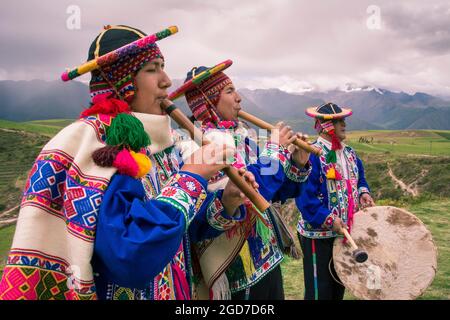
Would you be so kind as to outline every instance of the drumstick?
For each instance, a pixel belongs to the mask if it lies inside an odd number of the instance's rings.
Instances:
[[[276,129],[276,127],[267,122],[241,110],[240,112],[239,110],[238,117],[239,117],[247,121],[252,123],[258,127],[263,128],[261,129],[271,130]],[[298,138],[293,142],[293,143],[300,148],[307,151],[312,153],[318,156],[320,156],[322,152],[321,150],[312,146],[306,142]]]
[[[222,169],[224,172],[230,179],[245,195],[255,206],[261,213],[268,209],[270,205],[265,198],[252,187],[239,173],[237,169],[231,166]],[[187,117],[184,113],[180,110],[169,100],[165,100],[161,105],[169,116],[175,120],[181,127],[189,131],[189,133],[194,140],[194,137],[201,137],[203,136],[201,132]],[[202,139],[202,146],[211,143],[205,139]],[[171,103],[169,106],[169,102]]]
[[[363,250],[358,248],[358,247],[351,236],[346,228],[341,228],[341,232],[350,243],[352,247],[353,251],[352,255],[355,260],[359,263],[363,263],[364,262],[368,259],[368,255],[366,251]]]

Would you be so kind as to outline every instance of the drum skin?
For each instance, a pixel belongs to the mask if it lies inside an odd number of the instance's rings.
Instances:
[[[349,243],[344,244],[342,238],[336,238],[333,249],[333,258],[336,271],[340,279],[347,289],[357,298],[371,300],[407,300],[414,299],[421,295],[432,282],[437,270],[437,249],[432,239],[431,233],[417,217],[403,209],[389,206],[377,206],[364,209],[355,214],[351,234],[357,246],[368,253],[368,260],[363,263],[357,263],[352,256],[352,249]]]

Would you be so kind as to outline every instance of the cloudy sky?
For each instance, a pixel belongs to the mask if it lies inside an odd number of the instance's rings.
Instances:
[[[231,59],[235,62],[228,72],[237,85],[250,88],[279,88],[293,93],[311,89],[327,90],[343,86],[347,83],[373,86],[412,93],[419,91],[450,97],[450,4],[448,0],[405,0],[401,1],[377,0],[228,0],[224,1],[190,0],[129,0],[125,1],[53,0],[4,0],[0,13],[0,80],[58,79],[62,71],[85,61],[90,43],[105,24],[124,24],[134,26],[148,33],[154,33],[172,25],[179,26],[179,33],[158,43],[166,59],[166,66],[169,76],[176,79],[183,78],[191,67],[201,65],[211,66],[226,59]],[[89,77],[85,76],[79,79],[86,82]]]

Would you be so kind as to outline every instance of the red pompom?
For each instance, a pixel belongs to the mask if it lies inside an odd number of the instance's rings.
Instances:
[[[85,110],[80,114],[80,118],[87,117],[94,114],[105,114],[115,116],[119,113],[127,112],[131,111],[129,105],[125,102],[121,100],[111,97],[112,93],[104,94],[95,96],[92,101],[93,105],[89,108]]]
[[[342,147],[340,140],[339,140],[334,132],[334,130],[332,133],[330,132],[332,139],[332,148],[330,149],[335,150],[340,150]]]

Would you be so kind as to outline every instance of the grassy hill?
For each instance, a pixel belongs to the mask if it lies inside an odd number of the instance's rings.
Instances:
[[[430,231],[438,248],[438,267],[437,273],[432,284],[419,299],[450,300],[450,232],[449,228],[450,214],[450,198],[445,199],[426,201],[402,206],[422,220]],[[288,257],[282,263],[283,276],[286,299],[303,299],[304,288],[303,281],[303,268],[301,260],[294,260]],[[396,205],[396,202],[384,201],[378,201],[379,205],[384,204]],[[344,299],[355,299],[350,293],[346,292]]]
[[[392,205],[405,208],[418,216],[431,230],[439,251],[438,273],[433,283],[422,298],[427,299],[450,299],[450,249],[448,245],[450,238],[449,224],[450,218],[450,140],[450,131],[427,130],[423,131],[375,131],[356,131],[349,134],[347,143],[355,148],[365,165],[366,175],[377,203],[381,205]],[[35,158],[46,142],[62,128],[72,122],[72,120],[43,120],[19,123],[0,120],[0,214],[6,210],[18,206],[27,174]],[[286,297],[290,299],[303,299],[302,265],[300,261],[287,258],[282,264]],[[0,228],[0,273],[13,237],[15,225]],[[292,200],[282,209],[294,228],[298,213]],[[392,178],[391,174],[404,183],[410,191],[417,191],[417,196],[402,189]],[[347,294],[346,299],[354,298]],[[16,215],[16,210],[9,215]]]
[[[350,133],[347,142],[359,152],[372,153],[379,153],[403,155],[419,155],[442,156],[450,156],[450,135],[449,131],[424,130],[416,131],[402,131],[380,130],[372,131],[355,131]],[[360,139],[365,139],[371,143],[360,142]]]
[[[0,212],[13,207],[19,204],[20,195],[22,191],[27,174],[40,150],[43,148],[47,141],[66,125],[74,120],[58,120],[36,121],[20,123],[2,120],[0,120]]]
[[[16,131],[24,131],[30,133],[35,133],[49,137],[53,136],[58,132],[65,126],[74,121],[72,120],[66,120],[62,119],[52,120],[42,120],[26,122],[16,122],[4,120],[0,119],[0,128],[5,129],[10,129]]]

